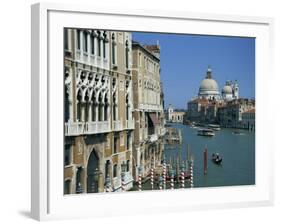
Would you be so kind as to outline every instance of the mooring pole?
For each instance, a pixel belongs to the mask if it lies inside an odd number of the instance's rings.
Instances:
[[[207,148],[204,150],[204,175],[208,174],[207,173],[207,169],[208,163],[207,165],[208,161],[208,157]]]

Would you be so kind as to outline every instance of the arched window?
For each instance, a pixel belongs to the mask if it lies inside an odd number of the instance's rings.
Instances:
[[[127,93],[126,98],[126,120],[129,120],[129,97]]]
[[[91,54],[93,54],[94,56],[95,52],[95,37],[93,33],[91,36]]]
[[[98,55],[100,58],[101,54],[101,35],[100,31],[97,31],[98,35],[98,44],[97,49],[98,47],[97,51],[98,49]]]
[[[98,105],[99,109],[98,114],[98,120],[101,121],[103,120],[103,116],[102,118],[103,112],[103,106],[102,99],[102,95],[100,92],[98,100],[99,104]]]
[[[65,107],[64,110],[64,121],[67,122],[68,122],[68,121],[70,118],[69,102],[69,94],[66,86],[65,88],[64,103],[65,103],[64,106]]]
[[[113,169],[113,177],[117,177],[118,174],[117,169],[117,164],[114,164]]]
[[[109,176],[110,170],[110,160],[107,160],[105,166],[105,178]]]
[[[109,104],[108,99],[106,94],[105,98],[104,102],[105,100],[104,105],[104,121],[107,121],[108,119],[108,115],[107,117],[108,113],[108,102]]]
[[[113,120],[116,121],[117,119],[117,105],[116,92],[114,92],[113,95]]]
[[[128,40],[126,40],[125,49],[125,55],[126,69],[129,69],[129,45]]]
[[[105,31],[103,35],[104,36],[103,43],[103,57],[105,60],[106,56],[106,40],[107,36]]]
[[[113,154],[116,154],[118,149],[117,145],[118,147],[118,134],[115,134],[114,136],[113,149]]]
[[[112,37],[112,64],[115,65],[116,63],[116,44],[115,35],[113,32]]]
[[[91,99],[92,103],[92,121],[96,121],[96,96],[94,91],[92,94],[92,101]]]
[[[78,29],[76,35],[77,33],[77,49],[80,50],[81,50],[81,40],[80,35],[81,31],[79,30]]]
[[[87,31],[83,31],[83,50],[84,52],[88,52],[88,42],[87,38],[88,36]]]
[[[69,46],[68,35],[68,29],[66,28],[64,28],[64,46],[65,50],[69,50]]]
[[[127,132],[127,136],[126,147],[128,151],[130,148],[131,135],[130,132]]]
[[[80,122],[82,118],[82,110],[81,112],[82,108],[82,93],[81,89],[78,90],[77,101],[77,120]]]
[[[130,170],[130,160],[127,160],[126,165],[126,172],[129,172]]]

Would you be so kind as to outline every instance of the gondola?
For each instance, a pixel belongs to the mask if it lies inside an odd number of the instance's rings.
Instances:
[[[212,156],[212,160],[215,164],[219,164],[218,165],[222,163],[222,157],[218,154],[220,153],[213,153]]]

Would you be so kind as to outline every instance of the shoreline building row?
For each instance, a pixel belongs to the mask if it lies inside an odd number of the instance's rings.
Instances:
[[[255,115],[254,117],[255,109],[255,99],[239,98],[239,86],[237,80],[233,81],[227,81],[220,94],[219,88],[217,82],[213,78],[212,71],[210,67],[208,67],[205,79],[203,79],[199,88],[198,96],[188,102],[187,107],[187,120],[196,122],[205,123],[219,123],[222,127],[237,128],[243,128],[251,130],[255,130]]]
[[[160,82],[160,58],[156,59],[157,49],[153,50],[138,45],[143,53],[141,64],[136,63],[133,58],[135,51],[139,52],[132,40],[132,34],[128,32],[82,29],[64,29],[64,46],[65,50],[64,67],[65,96],[64,101],[65,136],[64,143],[64,193],[68,194],[113,191],[122,191],[122,186],[127,190],[131,189],[136,176],[143,166],[147,168],[145,159],[155,153],[147,144],[153,141],[153,134],[159,136],[164,133],[163,94]],[[142,140],[146,140],[140,150],[136,148],[141,137],[136,132],[139,128],[142,123]],[[150,98],[143,98],[144,95],[150,96],[153,92],[155,101],[149,102]],[[141,175],[146,175],[144,168]],[[160,56],[160,47],[157,44],[158,50]],[[138,104],[134,101],[139,98]]]

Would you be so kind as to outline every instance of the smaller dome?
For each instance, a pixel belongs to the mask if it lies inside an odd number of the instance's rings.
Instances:
[[[223,87],[222,92],[222,93],[227,94],[232,94],[232,90],[231,86],[227,85]]]

